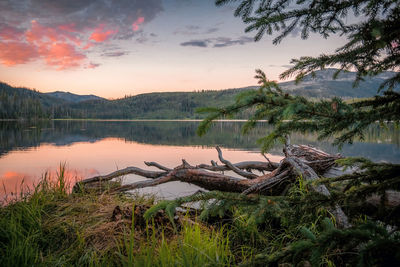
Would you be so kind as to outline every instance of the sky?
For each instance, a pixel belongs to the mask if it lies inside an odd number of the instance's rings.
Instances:
[[[0,0],[0,81],[16,86],[33,88],[41,92],[66,91],[78,94],[93,94],[111,99],[152,92],[213,90],[244,87],[257,84],[254,79],[255,69],[261,68],[271,80],[279,80],[279,74],[290,67],[290,60],[302,56],[316,56],[322,53],[330,53],[346,42],[345,37],[334,36],[325,39],[317,35],[311,35],[309,39],[303,40],[295,33],[286,38],[278,45],[272,45],[272,37],[267,35],[260,41],[254,43],[255,32],[245,33],[245,25],[240,18],[233,17],[235,4],[216,7],[213,0],[4,0]]]

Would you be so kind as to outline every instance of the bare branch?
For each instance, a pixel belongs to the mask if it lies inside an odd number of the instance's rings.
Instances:
[[[160,177],[160,178],[149,180],[141,181],[130,184],[124,185],[117,188],[111,190],[111,193],[118,193],[125,192],[131,190],[148,187],[155,186],[160,184],[165,183],[172,181],[173,181],[174,176],[173,176],[169,174],[168,175]]]
[[[216,150],[218,151],[218,155],[221,162],[228,166],[231,170],[240,175],[249,179],[254,179],[258,177],[258,176],[252,173],[247,172],[240,169],[233,165],[230,161],[226,160],[223,158],[221,148],[220,150],[219,146],[216,146]]]
[[[290,171],[288,170],[286,170],[277,175],[265,180],[264,182],[257,183],[247,189],[242,192],[243,195],[247,195],[254,192],[260,192],[267,189],[271,188],[281,183],[286,180],[286,179],[291,177],[290,175]]]
[[[89,178],[81,181],[80,183],[83,184],[95,182],[106,181],[108,181],[114,178],[129,174],[135,174],[148,178],[157,178],[166,174],[166,172],[152,171],[145,170],[135,167],[126,167],[128,168],[121,169],[106,175]]]
[[[250,169],[260,171],[272,171],[278,167],[280,165],[277,163],[272,162],[270,163],[272,164],[259,161],[246,161],[233,164],[236,167],[240,169]],[[213,165],[201,164],[196,166],[198,168],[206,169],[212,171],[224,171],[231,170],[228,166],[224,165]]]
[[[275,169],[276,168],[277,168],[279,164],[277,163],[271,162],[267,156],[266,157],[265,153],[261,153],[264,158],[268,161],[269,165],[270,166]]]
[[[157,168],[168,172],[173,170],[167,167],[163,166],[156,162],[145,162],[147,161],[144,162],[146,166],[153,166]]]

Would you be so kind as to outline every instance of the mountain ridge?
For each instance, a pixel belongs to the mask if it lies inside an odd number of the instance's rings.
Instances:
[[[0,83],[0,119],[13,119],[30,117],[49,118],[86,118],[109,119],[201,119],[205,116],[194,111],[198,108],[208,106],[224,106],[234,101],[234,97],[237,93],[256,88],[258,86],[252,86],[220,90],[204,90],[192,92],[159,92],[147,93],[118,99],[110,100],[93,95],[78,95],[67,92],[58,91],[49,93],[42,93],[32,89],[12,87],[4,83]],[[297,84],[293,81],[283,82],[279,84],[283,90],[295,95],[300,95],[305,97],[324,98],[340,97],[345,99],[354,98],[364,98],[371,97],[377,94],[377,90],[384,80],[396,74],[395,72],[386,72],[360,82],[358,87],[353,88],[353,83],[356,77],[355,72],[341,72],[336,80],[331,77],[338,69],[327,69],[316,71],[314,77],[310,75],[305,76],[301,83]],[[241,114],[239,118],[246,118],[246,114]]]
[[[43,94],[45,94],[53,97],[62,99],[68,102],[76,103],[84,101],[93,100],[101,100],[105,98],[103,98],[93,94],[88,94],[84,95],[76,94],[69,92],[59,91],[55,91],[53,92],[48,92]]]

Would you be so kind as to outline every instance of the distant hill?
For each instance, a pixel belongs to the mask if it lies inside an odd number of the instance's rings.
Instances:
[[[67,103],[63,100],[59,99],[46,95],[35,90],[24,88],[16,87],[12,87],[9,85],[4,83],[0,83],[0,119],[9,119],[32,118],[50,118],[50,111],[56,106],[61,106]]]
[[[44,118],[88,118],[111,119],[202,119],[205,115],[195,113],[196,108],[210,106],[220,107],[234,102],[234,96],[240,92],[256,88],[256,86],[222,90],[212,90],[192,92],[172,92],[143,94],[114,100],[109,100],[93,95],[78,95],[66,92],[41,93],[37,91],[25,88],[16,88],[0,82],[0,118],[5,119],[46,117]],[[395,72],[386,72],[361,82],[358,87],[353,88],[353,83],[356,77],[355,72],[343,72],[335,79],[331,78],[337,69],[326,69],[320,71],[316,71],[314,77],[310,75],[305,76],[301,83],[297,84],[293,81],[280,83],[282,89],[292,94],[308,97],[323,98],[341,97],[346,99],[353,98],[363,98],[375,96],[379,87],[385,79],[395,75]],[[240,114],[239,118],[247,118],[246,114]]]
[[[13,87],[5,83],[0,82],[0,119],[41,118],[50,118],[67,117],[71,115],[67,105],[90,100],[101,100],[104,98],[92,95],[78,95],[64,92],[42,93],[36,90],[20,87]]]
[[[387,79],[395,75],[395,72],[385,72],[371,78],[365,78],[357,87],[353,87],[354,80],[356,79],[356,72],[341,72],[337,78],[333,80],[333,76],[337,69],[329,68],[324,70],[316,71],[315,76],[309,75],[305,76],[301,82],[296,85],[294,81],[280,83],[281,88],[290,93],[307,97],[324,98],[340,97],[343,98],[364,98],[371,97],[377,94],[377,90],[382,83]],[[397,90],[399,90],[398,86]]]
[[[43,93],[52,97],[58,98],[66,101],[67,102],[78,103],[83,101],[94,100],[104,100],[104,98],[92,94],[90,95],[82,95],[74,94],[69,92],[55,91],[56,92]]]
[[[243,89],[231,89],[227,90],[190,92],[176,92],[154,93],[142,94],[115,100],[99,100],[89,101],[68,105],[73,116],[82,117],[108,119],[116,118],[123,119],[202,119],[204,115],[195,113],[195,110],[200,107],[211,106],[223,106],[233,101],[235,95]]]

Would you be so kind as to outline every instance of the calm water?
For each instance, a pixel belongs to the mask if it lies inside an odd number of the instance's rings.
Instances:
[[[172,167],[181,164],[181,159],[185,159],[192,164],[208,163],[212,160],[218,160],[214,146],[219,145],[223,147],[225,157],[234,162],[249,160],[265,160],[260,154],[256,140],[268,131],[267,124],[262,124],[249,134],[243,136],[239,131],[244,122],[218,122],[205,137],[197,137],[196,132],[198,122],[182,121],[178,122],[164,121],[53,121],[37,123],[0,122],[0,186],[0,197],[4,197],[6,193],[19,191],[22,180],[25,188],[30,187],[46,172],[55,173],[60,163],[66,163],[68,170],[68,175],[71,180],[86,178],[101,174],[105,174],[129,166],[134,166],[145,168],[144,161],[156,161],[165,166]],[[384,131],[377,127],[371,127],[364,142],[356,142],[352,145],[345,145],[339,153],[346,156],[362,156],[377,161],[400,163],[400,142],[399,131],[392,127]],[[145,192],[155,193],[164,198],[171,198],[181,195],[190,194],[198,190],[196,186],[178,182],[174,182],[143,190]],[[338,153],[337,149],[331,146],[329,142],[318,142],[314,135],[293,135],[291,143],[310,144],[331,153]],[[276,147],[271,151],[270,158],[274,161],[279,161],[281,157],[281,147]],[[138,181],[145,179],[134,175],[127,175],[124,182]]]

